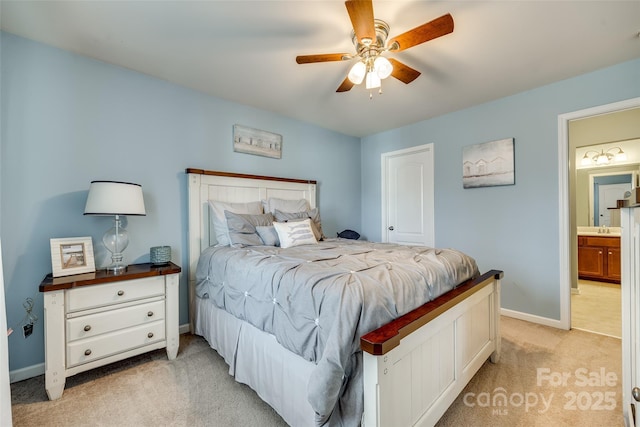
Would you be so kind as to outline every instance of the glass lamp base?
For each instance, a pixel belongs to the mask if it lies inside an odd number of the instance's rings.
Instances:
[[[124,273],[127,269],[127,265],[121,264],[113,264],[106,267],[105,266],[105,270],[107,271],[107,273],[116,275]]]

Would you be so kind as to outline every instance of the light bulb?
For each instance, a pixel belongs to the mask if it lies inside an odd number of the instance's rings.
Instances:
[[[615,154],[615,160],[618,161],[626,161],[627,159],[627,154],[620,149],[619,148],[619,152]]]
[[[605,154],[603,153],[599,155],[598,156],[596,160],[596,164],[602,165],[604,164],[608,164],[610,160],[609,161],[609,157]]]
[[[376,73],[380,79],[384,79],[390,76],[393,70],[393,66],[387,58],[378,55],[374,62],[374,69]]]
[[[366,71],[366,66],[362,61],[358,61],[351,69],[348,75],[348,79],[353,83],[357,85],[361,83],[365,77]]]

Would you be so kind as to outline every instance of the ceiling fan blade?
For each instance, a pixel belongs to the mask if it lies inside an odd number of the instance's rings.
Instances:
[[[454,31],[454,22],[452,16],[447,14],[412,29],[391,39],[387,44],[390,50],[396,52],[401,51],[425,42],[445,35]]]
[[[372,0],[347,0],[345,3],[355,33],[357,37],[358,41],[362,43],[363,39],[367,39],[370,41],[376,41],[376,35],[374,23],[374,16]]]
[[[337,92],[345,92],[350,90],[354,85],[354,83],[350,81],[348,77],[341,83],[341,84],[336,91]]]
[[[305,55],[301,55],[296,57],[296,61],[298,64],[315,63],[321,62],[340,61],[350,59],[354,56],[352,54],[344,53],[335,53],[333,54],[327,54]]]
[[[391,75],[395,78],[407,84],[411,83],[414,80],[422,73],[392,58],[389,58],[389,62],[392,64],[393,68]]]

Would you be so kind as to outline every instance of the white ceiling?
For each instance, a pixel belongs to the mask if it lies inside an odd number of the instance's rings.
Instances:
[[[494,1],[373,1],[375,17],[389,22],[392,37],[446,13],[452,14],[456,26],[453,33],[390,56],[422,72],[419,78],[408,86],[392,78],[383,81],[384,93],[370,100],[368,91],[360,85],[345,93],[335,93],[351,65],[351,61],[297,65],[294,57],[304,54],[354,52],[350,38],[351,26],[343,1],[282,0],[278,1],[20,1],[2,0],[0,13],[2,30],[173,82],[214,96],[271,111],[353,136],[364,136],[416,122],[640,57],[640,0],[531,1],[510,0]]]

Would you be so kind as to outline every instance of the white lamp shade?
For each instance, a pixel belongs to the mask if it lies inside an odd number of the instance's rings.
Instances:
[[[353,65],[348,75],[348,79],[355,84],[360,84],[363,80],[365,76],[366,72],[366,65],[360,61]]]
[[[141,185],[131,183],[112,181],[91,181],[84,214],[87,215],[146,215]]]
[[[368,72],[366,76],[366,89],[370,89],[377,88],[381,86],[381,80],[377,73],[373,72]]]
[[[384,79],[388,78],[391,74],[393,70],[393,66],[387,58],[378,55],[374,62],[374,69],[380,79]]]

